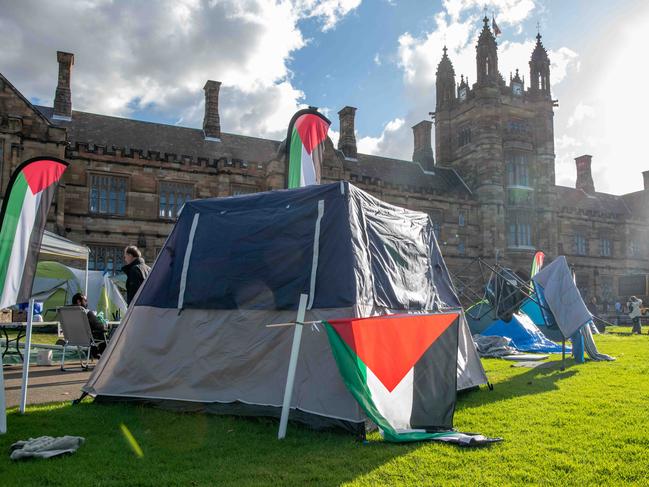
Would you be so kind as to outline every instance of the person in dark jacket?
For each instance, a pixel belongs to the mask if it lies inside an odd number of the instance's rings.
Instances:
[[[127,246],[124,251],[124,259],[126,263],[121,269],[127,276],[126,286],[127,296],[127,303],[129,306],[139,288],[150,272],[150,267],[146,265],[137,246]]]
[[[81,293],[76,293],[72,299],[72,305],[82,307],[87,315],[93,338],[99,341],[98,345],[91,348],[91,354],[93,358],[99,358],[105,349],[106,345],[105,340],[106,340],[105,333],[107,331],[107,327],[99,320],[94,311],[88,309],[88,304],[87,297]]]

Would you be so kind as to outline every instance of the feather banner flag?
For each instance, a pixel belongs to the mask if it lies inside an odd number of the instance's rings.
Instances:
[[[42,238],[47,216],[57,185],[68,166],[67,162],[49,157],[39,157],[24,162],[14,172],[9,182],[5,195],[0,216],[0,308],[28,301],[31,295],[33,281]]]
[[[299,110],[292,118],[288,128],[287,139],[288,167],[288,188],[295,188],[320,183],[320,173],[324,151],[324,144],[331,122],[314,108]]]

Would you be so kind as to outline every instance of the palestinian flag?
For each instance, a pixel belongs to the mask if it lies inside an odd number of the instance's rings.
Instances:
[[[531,268],[530,276],[533,277],[540,271],[542,267],[544,262],[545,254],[541,251],[537,251],[534,256]]]
[[[316,110],[309,108],[297,112],[290,121],[287,135],[288,171],[288,188],[295,188],[320,183],[321,169],[324,151],[324,144],[331,122]]]
[[[10,179],[2,206],[0,234],[0,308],[28,301],[31,295],[32,286],[45,223],[52,199],[57,185],[68,165],[67,162],[52,158],[35,158],[25,162],[18,167]]]
[[[410,315],[395,315],[367,318],[330,320],[325,322],[332,351],[345,384],[370,419],[376,423],[386,440],[397,442],[436,439],[444,440],[445,436],[456,437],[463,434],[452,432],[456,395],[457,359],[460,315],[456,313],[442,314]]]

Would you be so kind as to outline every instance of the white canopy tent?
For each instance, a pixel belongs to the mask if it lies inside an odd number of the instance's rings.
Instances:
[[[39,255],[43,255],[60,257],[85,261],[85,292],[87,292],[88,280],[88,276],[89,248],[45,230],[43,236]],[[33,316],[34,298],[29,300],[28,312],[28,316],[23,367],[20,412],[24,413],[27,400],[27,393],[29,369]],[[4,382],[4,370],[0,375],[0,434],[6,432],[6,408]]]

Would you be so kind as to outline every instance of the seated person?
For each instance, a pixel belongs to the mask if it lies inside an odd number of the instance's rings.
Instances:
[[[93,311],[87,309],[88,304],[87,297],[81,293],[76,293],[72,299],[72,305],[82,307],[86,311],[93,338],[97,340],[103,341],[96,346],[98,347],[92,347],[91,354],[93,358],[99,358],[105,349],[106,348],[105,337],[106,327],[99,319]]]

